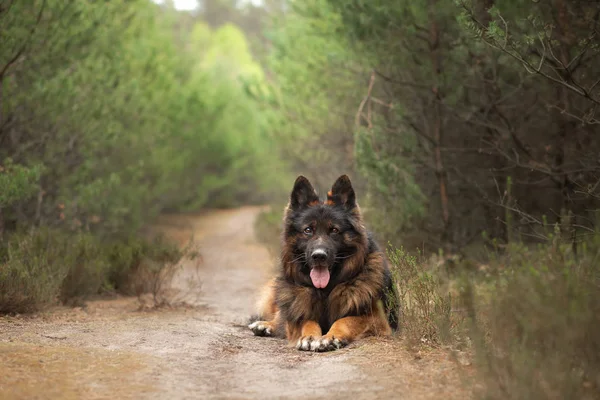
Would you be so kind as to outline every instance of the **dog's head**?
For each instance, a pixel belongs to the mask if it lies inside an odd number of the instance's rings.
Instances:
[[[296,179],[285,214],[284,247],[284,261],[285,273],[298,283],[309,284],[319,289],[323,289],[338,282],[354,272],[358,260],[363,259],[367,244],[366,233],[362,223],[360,210],[356,201],[355,193],[349,178],[345,174],[336,180],[328,194],[326,200],[322,202],[310,182],[302,175]]]

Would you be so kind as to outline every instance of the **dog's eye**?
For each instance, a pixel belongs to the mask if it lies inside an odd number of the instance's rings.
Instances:
[[[339,233],[339,229],[334,227],[334,228],[331,229],[331,233],[337,234]]]
[[[313,233],[313,229],[311,227],[307,227],[304,229],[304,233],[308,235],[312,234]]]

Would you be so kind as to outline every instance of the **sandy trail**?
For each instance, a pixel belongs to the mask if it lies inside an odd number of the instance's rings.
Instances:
[[[254,337],[246,327],[246,320],[253,310],[257,290],[272,274],[274,261],[264,246],[256,242],[253,227],[260,208],[247,207],[233,210],[208,212],[200,215],[170,216],[162,218],[162,229],[170,236],[183,240],[191,231],[203,257],[199,271],[202,287],[194,308],[164,309],[140,312],[136,299],[124,298],[90,302],[87,307],[72,309],[61,308],[30,317],[0,317],[0,399],[274,399],[278,398],[377,399],[413,399],[468,398],[460,379],[459,367],[443,351],[427,353],[418,359],[404,350],[398,339],[365,339],[337,352],[315,354],[296,351],[280,339]],[[182,284],[193,269],[185,266],[177,281]]]

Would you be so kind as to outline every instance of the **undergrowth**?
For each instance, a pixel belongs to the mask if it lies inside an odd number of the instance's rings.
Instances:
[[[600,307],[600,250],[595,239],[581,246],[577,256],[572,251],[572,246],[553,241],[540,246],[528,246],[518,243],[511,244],[503,254],[491,260],[490,266],[494,273],[493,278],[484,283],[466,280],[462,284],[464,302],[471,316],[469,334],[473,341],[478,372],[484,387],[476,393],[478,398],[491,399],[596,399],[600,398]]]
[[[0,244],[0,313],[25,313],[37,311],[47,306],[60,303],[74,305],[80,304],[91,296],[106,293],[118,293],[138,296],[143,293],[152,293],[157,301],[164,284],[173,277],[170,273],[184,256],[195,256],[190,246],[182,249],[160,235],[149,241],[135,236],[126,240],[102,241],[88,233],[66,233],[62,231],[43,228],[29,232],[13,233],[6,236]]]
[[[393,279],[396,285],[396,296],[387,296],[392,299],[389,306],[400,309],[400,327],[402,335],[410,349],[423,345],[434,346],[457,344],[460,338],[460,333],[463,326],[463,316],[453,312],[454,300],[451,294],[442,283],[442,277],[433,269],[426,268],[427,263],[419,261],[418,257],[407,253],[403,248],[399,248],[389,245],[387,252]]]
[[[495,400],[506,399],[600,399],[600,393],[600,275],[600,235],[578,244],[578,252],[574,254],[572,244],[560,242],[560,232],[556,232],[546,244],[528,245],[516,241],[499,250],[495,249],[488,253],[488,263],[473,269],[473,260],[461,260],[454,265],[452,274],[442,268],[435,268],[431,261],[421,261],[400,249],[390,248],[388,254],[398,288],[403,336],[408,344],[447,345],[451,348],[465,350],[472,356],[479,383],[474,391],[475,398]]]

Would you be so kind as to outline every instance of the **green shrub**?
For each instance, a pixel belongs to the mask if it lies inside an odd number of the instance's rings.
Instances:
[[[187,248],[182,249],[160,235],[148,240],[136,237],[108,242],[104,242],[89,233],[66,233],[59,230],[39,229],[28,233],[14,233],[8,236],[0,249],[0,313],[24,313],[36,311],[59,302],[66,304],[79,304],[90,296],[105,292],[117,292],[130,295],[134,294],[151,293],[155,296],[172,279],[173,267],[182,257],[195,255]]]
[[[1,110],[0,115],[0,232],[42,226],[84,230],[108,238],[133,234],[164,210],[179,211],[260,201],[264,192],[273,191],[284,172],[268,131],[271,123],[262,112],[262,105],[246,91],[268,94],[268,85],[261,67],[251,55],[248,40],[239,28],[229,25],[213,29],[198,20],[186,28],[176,29],[184,15],[146,0],[119,2],[66,2],[59,0],[12,2],[10,7],[0,7],[1,34],[0,61]]]
[[[3,245],[0,256],[0,313],[21,313],[33,311],[46,304],[55,302],[65,279],[69,275],[70,262],[67,258],[69,245],[64,236],[48,230],[40,230],[32,234],[13,234]]]
[[[192,257],[196,255],[189,246],[182,249],[161,235],[157,235],[150,239],[145,239],[133,236],[125,240],[108,244],[106,248],[106,252],[110,266],[108,281],[111,287],[120,293],[128,295],[137,295],[156,291],[156,277],[164,269],[175,264],[185,256]]]
[[[67,264],[68,268],[68,273],[62,283],[61,288],[60,298],[63,303],[79,303],[91,295],[99,293],[108,283],[107,279],[110,268],[109,260],[105,256],[103,247],[99,241],[89,234],[80,234],[64,238],[68,245],[64,260]]]
[[[0,209],[7,206],[20,199],[30,197],[38,188],[38,182],[42,168],[38,165],[31,168],[27,168],[13,163],[12,159],[8,158],[0,161]]]

